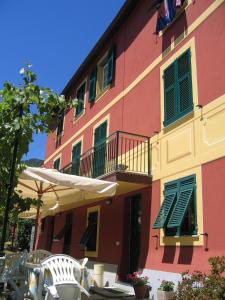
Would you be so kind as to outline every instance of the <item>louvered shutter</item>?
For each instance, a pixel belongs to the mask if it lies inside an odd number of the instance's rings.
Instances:
[[[73,147],[72,160],[72,166],[71,173],[74,175],[79,175],[80,163],[81,146],[81,142],[80,142]]]
[[[175,84],[175,63],[177,62],[175,62],[169,66],[164,72],[164,125],[166,126],[171,123],[174,119],[176,114],[176,104],[175,99],[176,95]]]
[[[75,116],[77,116],[81,114],[84,108],[84,104],[85,90],[85,83],[78,89],[77,93],[78,105],[76,109],[76,113]]]
[[[91,72],[90,76],[89,87],[89,102],[91,102],[95,100],[96,94],[96,89],[97,73],[97,68],[96,68]]]
[[[177,59],[177,88],[178,106],[179,108],[178,117],[181,117],[189,112],[193,110],[193,104],[192,87],[191,68],[190,49],[189,49]]]
[[[103,174],[104,173],[106,154],[106,143],[105,145],[107,130],[107,121],[106,121],[100,125],[100,126],[96,128],[94,138],[94,150],[93,169],[93,177],[97,177]]]
[[[53,165],[54,169],[59,170],[60,164],[60,158],[56,160],[55,160]]]
[[[180,186],[179,191],[178,198],[174,207],[167,226],[168,228],[179,227],[181,226],[183,221],[189,205],[192,198],[192,195],[194,191],[195,185],[195,177],[193,176],[191,177],[185,178],[184,180],[180,181]]]
[[[161,206],[157,216],[153,225],[154,230],[155,229],[160,228],[164,228],[169,215],[174,203],[175,199],[177,195],[177,184],[176,182],[172,182],[170,183],[165,185],[164,196],[164,200]]]
[[[112,83],[114,75],[115,67],[115,47],[114,47],[109,51],[108,55],[108,59],[107,66],[108,64],[107,73],[107,85],[111,83]]]
[[[107,132],[107,122],[105,121],[102,125],[101,123],[100,130],[100,142],[101,142],[105,141]]]
[[[57,131],[57,136],[60,136],[62,134],[64,121],[64,115],[60,115],[62,116],[59,116],[58,120]]]

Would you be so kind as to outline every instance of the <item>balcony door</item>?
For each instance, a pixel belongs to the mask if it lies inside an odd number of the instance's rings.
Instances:
[[[93,164],[93,176],[94,178],[104,174],[106,158],[106,145],[107,125],[107,121],[105,121],[105,122],[95,129],[94,138],[94,145]]]
[[[66,215],[65,231],[64,235],[64,239],[63,252],[64,254],[68,254],[68,255],[70,254],[71,246],[72,230],[72,213],[70,213]]]
[[[119,268],[119,273],[118,273],[120,281],[127,282],[127,275],[132,273],[138,270],[138,266],[141,247],[141,194],[137,194],[130,197],[125,198],[124,209],[124,215],[123,242],[121,262]]]

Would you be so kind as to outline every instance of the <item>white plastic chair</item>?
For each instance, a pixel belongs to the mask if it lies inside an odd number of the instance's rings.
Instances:
[[[1,275],[0,276],[0,282],[5,284],[9,284],[10,286],[10,295],[11,299],[22,300],[24,299],[24,295],[27,291],[28,288],[27,283],[27,272],[25,266],[25,265],[27,258],[27,251],[24,251],[24,252],[17,254],[6,255],[5,267]]]
[[[48,251],[39,249],[40,250],[35,250],[30,252],[28,255],[26,266],[28,270],[28,280],[29,290],[28,295],[34,300],[38,300],[38,289],[39,281],[40,265],[41,261],[48,257],[52,255],[52,253]]]
[[[85,259],[82,266],[78,261],[71,257],[66,255],[52,255],[41,262],[41,271],[39,281],[39,287],[38,292],[39,298],[37,299],[42,299],[43,289],[46,291],[45,300],[51,300],[55,299],[64,300],[81,300],[81,292],[82,292],[89,296],[89,293],[80,285],[83,266],[88,261]]]

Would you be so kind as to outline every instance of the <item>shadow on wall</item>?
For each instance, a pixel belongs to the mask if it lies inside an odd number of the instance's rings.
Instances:
[[[172,41],[174,41],[178,38],[177,43],[178,42],[184,38],[186,36],[187,32],[188,25],[187,23],[186,12],[185,10],[179,13],[178,11],[178,16],[172,21],[173,23],[169,25],[168,26],[165,30],[166,30],[165,34],[162,35],[162,53],[166,50],[168,49],[168,52],[171,50],[167,48],[170,47]]]
[[[176,251],[179,251],[179,255],[177,263],[180,264],[191,265],[193,256],[193,246],[182,246],[178,247],[174,246],[165,246],[164,249],[162,261],[162,263],[172,264],[177,262],[174,262]]]

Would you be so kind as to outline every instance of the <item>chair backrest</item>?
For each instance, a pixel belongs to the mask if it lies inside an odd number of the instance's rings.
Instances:
[[[82,267],[80,263],[78,261],[71,257],[67,255],[53,255],[41,261],[41,269],[44,274],[45,270],[49,271],[52,278],[52,281],[53,285],[65,284],[67,283],[76,284],[80,282],[81,278],[81,271]]]
[[[40,250],[35,250],[30,252],[28,255],[27,262],[36,264],[40,264],[42,260],[43,260],[48,257],[52,255],[52,253],[48,251],[39,249]]]

